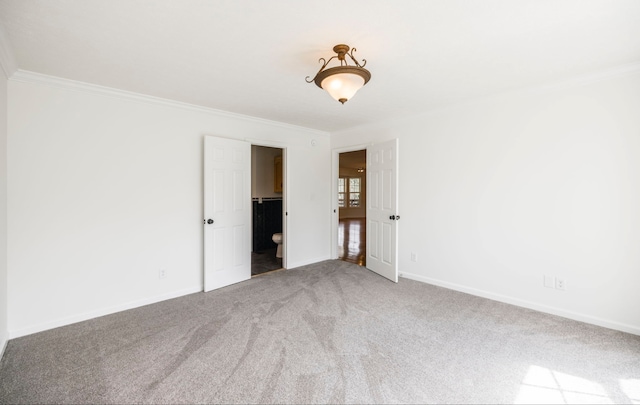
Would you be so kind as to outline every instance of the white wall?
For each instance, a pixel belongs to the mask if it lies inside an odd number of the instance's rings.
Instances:
[[[8,326],[7,275],[7,93],[7,78],[1,68],[0,71],[0,359],[9,336]]]
[[[399,209],[399,270],[407,277],[633,333],[640,334],[640,186],[640,72],[632,73],[574,86],[562,86],[543,92],[524,92],[424,114],[420,116],[332,134],[332,149],[373,141],[399,138],[400,158]],[[542,287],[544,274],[566,279],[566,291]],[[410,261],[412,251],[417,254],[418,262]]]
[[[282,149],[252,145],[252,198],[283,198],[283,192],[274,192],[274,187],[275,165],[274,160],[276,156],[282,156]]]
[[[288,149],[289,268],[330,258],[330,215],[330,157],[328,134],[296,127],[193,108],[182,108],[171,102],[150,102],[146,97],[122,96],[116,91],[102,91],[89,85],[75,85],[66,81],[20,72],[9,81],[8,174],[8,215],[9,333],[14,337],[136,306],[202,290],[203,253],[202,248],[202,172],[203,136],[208,135],[272,142]],[[167,269],[167,278],[158,279],[159,268]]]

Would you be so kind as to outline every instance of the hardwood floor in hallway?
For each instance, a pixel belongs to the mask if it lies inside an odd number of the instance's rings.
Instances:
[[[339,220],[338,233],[338,258],[344,261],[354,263],[361,266],[366,266],[366,218],[346,218]]]

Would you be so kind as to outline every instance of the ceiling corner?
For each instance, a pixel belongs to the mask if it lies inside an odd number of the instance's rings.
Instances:
[[[9,41],[8,36],[2,25],[0,23],[0,66],[4,72],[6,77],[9,78],[16,72],[18,68],[13,50]]]

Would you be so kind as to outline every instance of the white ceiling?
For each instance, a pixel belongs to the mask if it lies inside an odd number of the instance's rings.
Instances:
[[[12,46],[19,69],[112,87],[193,104],[328,131],[334,131],[384,119],[422,112],[472,98],[559,81],[640,61],[640,1],[636,0],[393,0],[309,1],[289,0],[0,0],[0,21]],[[343,106],[305,79],[319,70],[318,58],[333,56],[332,47],[341,42],[357,48],[356,57],[365,59],[373,78],[357,95]]]

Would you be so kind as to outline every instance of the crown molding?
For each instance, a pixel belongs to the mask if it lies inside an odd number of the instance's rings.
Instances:
[[[640,74],[640,61],[628,64],[622,65],[612,68],[597,71],[564,79],[537,85],[524,87],[498,93],[475,97],[456,103],[430,110],[427,114],[473,105],[500,100],[548,94],[568,89],[581,87],[612,79],[619,78],[636,74]]]
[[[444,107],[443,109],[455,108],[462,106],[512,98],[534,96],[548,94],[568,89],[591,85],[603,81],[636,74],[640,74],[640,61],[628,64],[622,65],[612,68],[592,72],[546,83],[519,88],[499,93],[481,96]]]
[[[546,93],[573,87],[577,87],[587,85],[606,80],[629,75],[640,73],[640,61],[604,70],[593,72],[559,81],[542,85],[530,87],[523,90],[523,91],[536,94],[541,93]]]
[[[539,95],[549,94],[567,89],[580,87],[611,79],[619,78],[636,74],[640,74],[640,61],[611,68],[573,77],[568,79],[561,80],[540,85],[530,86],[498,93],[490,94],[474,97],[445,105],[434,107],[422,112],[414,114],[408,113],[400,117],[395,117],[386,121],[387,125],[393,125],[390,123],[405,122],[413,118],[425,117],[467,107],[471,107],[484,104],[490,102],[512,98],[518,98]],[[369,128],[380,128],[381,122],[374,122],[372,123],[366,123],[343,130],[331,132],[332,134],[345,132],[366,130]]]
[[[10,78],[11,81],[49,86],[66,90],[74,91],[144,103],[163,106],[228,118],[265,125],[274,126],[290,130],[301,131],[313,135],[329,137],[330,133],[324,131],[266,119],[196,105],[118,89],[94,84],[72,80],[23,70],[17,70]]]
[[[8,39],[8,37],[2,25],[0,25],[0,66],[6,77],[9,78],[18,70],[13,50]]]

